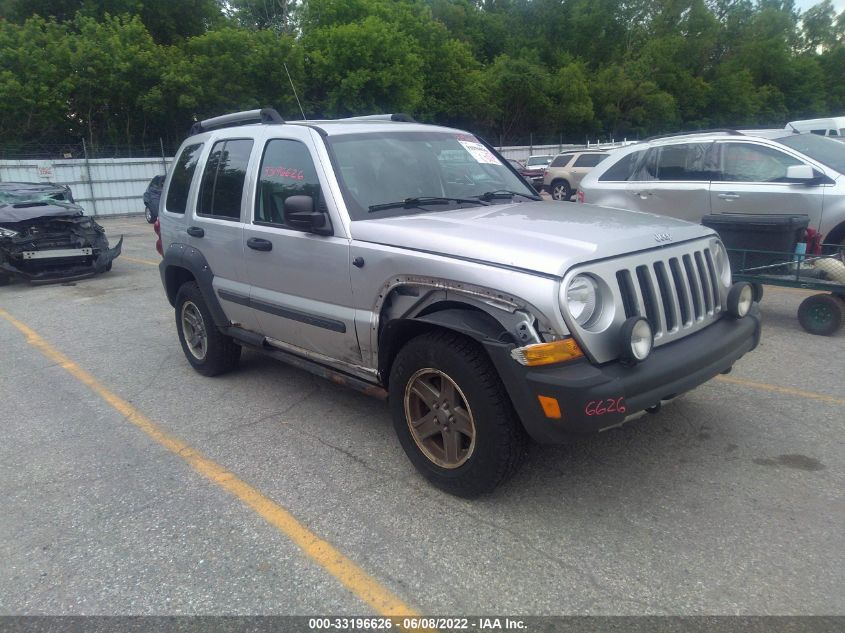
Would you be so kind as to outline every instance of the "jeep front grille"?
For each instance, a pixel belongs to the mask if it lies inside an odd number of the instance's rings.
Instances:
[[[625,320],[634,316],[646,317],[654,331],[656,347],[673,342],[696,332],[720,318],[724,313],[728,287],[723,284],[717,270],[712,252],[712,245],[718,238],[714,237],[669,245],[616,258],[594,261],[576,267],[567,272],[562,283],[564,289],[575,275],[586,274],[600,281],[604,289],[603,314],[586,326],[582,326],[569,319],[566,323],[584,350],[596,363],[610,362],[620,356],[619,332]]]
[[[658,339],[667,334],[690,328],[697,323],[713,317],[722,310],[721,292],[710,248],[705,247],[674,257],[669,257],[630,268],[621,268],[615,274],[626,318],[642,316],[648,319]]]

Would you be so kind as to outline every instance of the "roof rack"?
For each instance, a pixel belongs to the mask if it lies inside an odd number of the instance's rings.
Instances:
[[[721,128],[715,129],[708,129],[685,132],[674,133],[670,134],[657,135],[643,139],[645,142],[668,138],[698,135],[720,133],[727,134],[733,136],[744,136],[744,134],[735,129]]]
[[[416,123],[418,122],[409,115],[402,113],[396,113],[392,114],[380,114],[360,116],[337,119],[339,121],[363,121],[367,120],[376,121],[388,121],[401,122]]]
[[[190,135],[198,134],[202,132],[252,123],[273,124],[283,124],[285,121],[274,108],[267,107],[265,108],[232,113],[211,118],[200,121],[193,124],[190,131]]]

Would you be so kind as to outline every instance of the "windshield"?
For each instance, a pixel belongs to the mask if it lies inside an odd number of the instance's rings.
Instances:
[[[327,137],[339,183],[352,220],[440,211],[470,204],[482,205],[485,194],[505,191],[536,200],[536,194],[507,166],[473,136],[464,133],[434,132],[427,131],[353,134]],[[450,198],[443,204],[384,206],[392,203],[429,198]],[[506,196],[494,200],[509,202]]]
[[[7,188],[3,186],[0,190],[0,203],[13,204],[19,204],[33,202],[46,202],[50,203],[61,202],[68,202],[66,194],[63,190],[39,188],[34,187]]]
[[[845,144],[829,138],[811,134],[793,134],[775,139],[782,144],[798,151],[816,161],[841,173],[845,173]]]

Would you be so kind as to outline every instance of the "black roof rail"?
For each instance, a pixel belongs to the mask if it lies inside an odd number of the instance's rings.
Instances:
[[[360,116],[350,117],[340,119],[336,119],[340,121],[364,121],[368,120],[375,121],[388,121],[401,122],[416,123],[418,122],[409,115],[402,113],[394,113],[392,114],[380,114]]]
[[[717,128],[715,129],[706,129],[668,134],[656,135],[643,139],[643,142],[645,142],[667,138],[707,134],[722,133],[733,136],[744,136],[744,134],[736,129],[724,128]]]
[[[203,120],[193,124],[190,131],[190,135],[198,134],[202,132],[252,123],[273,124],[282,124],[286,122],[274,108],[266,107],[265,108],[238,112],[223,115]]]

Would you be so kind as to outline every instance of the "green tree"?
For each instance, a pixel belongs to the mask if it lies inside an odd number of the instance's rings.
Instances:
[[[376,16],[369,16],[358,22],[316,28],[307,33],[303,42],[308,59],[306,68],[309,79],[307,94],[309,108],[328,116],[344,116],[361,113],[414,111],[423,100],[422,57],[418,45],[389,23]]]
[[[222,18],[221,7],[217,0],[111,0],[107,2],[103,0],[5,0],[4,13],[12,21],[22,22],[34,15],[53,18],[59,22],[71,22],[78,13],[102,22],[108,15],[119,15],[126,14],[139,16],[156,41],[162,43],[171,43],[179,39],[202,34],[210,27],[219,24]]]
[[[19,25],[0,20],[0,136],[4,143],[49,142],[56,138],[65,138],[72,123],[68,106],[71,83],[66,67],[62,66],[61,47],[67,32],[66,26],[36,16]]]

